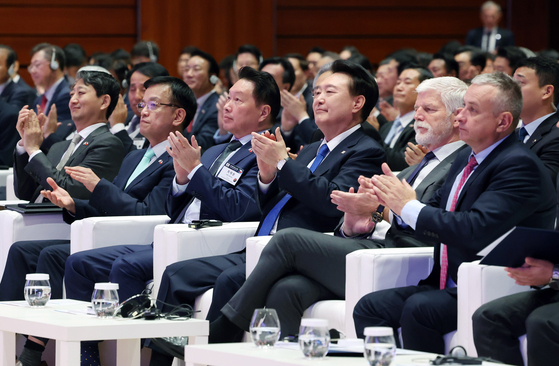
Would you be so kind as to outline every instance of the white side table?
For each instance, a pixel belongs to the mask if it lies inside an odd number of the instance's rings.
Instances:
[[[194,319],[183,321],[128,319],[98,318],[94,316],[84,314],[89,303],[73,300],[52,300],[43,308],[32,308],[28,306],[15,306],[25,302],[0,302],[0,365],[13,365],[15,361],[15,345],[16,333],[27,334],[56,340],[56,366],[80,365],[80,341],[108,340],[117,339],[117,366],[140,366],[140,343],[142,338],[150,338],[188,336],[191,343],[196,344],[207,344],[209,331],[209,321]],[[84,313],[75,314],[67,311],[76,311]]]

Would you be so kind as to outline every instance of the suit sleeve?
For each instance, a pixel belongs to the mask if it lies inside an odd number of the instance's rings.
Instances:
[[[199,130],[194,134],[198,143],[202,148],[202,153],[216,144],[213,138],[215,132],[218,128],[217,117],[217,109],[212,107],[211,113],[206,115],[201,126]]]
[[[382,145],[386,153],[386,159],[389,166],[393,171],[401,171],[405,169],[409,166],[405,160],[405,151],[407,147],[407,143],[410,142],[416,144],[415,135],[413,132],[413,136],[409,136],[409,138],[404,141],[402,146],[396,146],[392,148],[383,142],[382,141]],[[400,136],[401,139],[404,136]],[[401,145],[398,142],[397,145]]]
[[[92,170],[98,177],[112,180],[117,174],[124,157],[124,153],[122,143],[111,135],[107,137],[102,137],[90,144],[84,158],[75,164]],[[63,187],[72,197],[79,198],[88,198],[91,193],[87,190],[83,184],[73,179],[66,173],[64,169],[58,171],[54,162],[49,159],[53,154],[52,148],[48,157],[42,153],[37,155],[25,166],[25,171],[40,185],[45,189],[52,189],[45,180],[49,177],[53,178],[59,186]]]
[[[385,152],[371,139],[364,137],[368,143],[364,143],[360,148],[355,148],[345,160],[336,167],[339,171],[333,179],[315,175],[305,165],[293,160],[287,161],[278,175],[277,179],[281,188],[286,190],[299,201],[321,214],[330,217],[340,217],[340,212],[331,201],[330,195],[333,190],[348,191],[350,187],[358,188],[357,178],[361,175],[369,177],[376,174],[382,174],[381,165],[385,160]],[[328,155],[323,163],[327,163],[329,157],[336,158],[338,157]]]
[[[245,171],[237,184],[233,186],[226,182],[212,175],[205,166],[199,168],[188,185],[186,192],[202,201],[205,208],[219,215],[224,221],[257,220],[260,218],[260,210],[257,205],[256,201],[257,177],[258,169],[255,158],[251,157],[251,162],[250,166],[246,166]]]
[[[485,167],[494,170],[487,185],[475,182],[467,188],[467,194],[473,194],[477,198],[470,208],[464,211],[451,212],[440,208],[429,206],[434,202],[440,202],[440,206],[445,205],[441,201],[441,191],[452,185],[450,181],[437,191],[426,207],[422,209],[418,217],[415,233],[419,240],[434,240],[456,247],[479,251],[523,219],[534,213],[541,205],[542,195],[533,188],[540,187],[542,180],[548,179],[528,155],[517,155],[492,163],[499,165]]]
[[[124,147],[124,152],[128,153],[132,151],[137,150],[137,148],[134,144],[134,141],[131,139],[126,130],[122,130],[114,134],[114,136],[121,140],[122,143]]]

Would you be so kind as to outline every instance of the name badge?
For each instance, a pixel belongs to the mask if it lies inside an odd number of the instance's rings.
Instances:
[[[221,179],[234,186],[236,185],[240,178],[243,172],[243,170],[236,166],[229,163],[226,163],[219,173],[217,177]]]
[[[146,137],[140,137],[138,138],[134,138],[133,143],[136,147],[138,150],[143,149],[144,144],[146,139],[144,138]]]

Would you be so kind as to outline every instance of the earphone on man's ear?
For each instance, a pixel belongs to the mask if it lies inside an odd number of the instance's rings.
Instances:
[[[56,50],[53,46],[52,51],[52,55],[50,63],[50,67],[53,71],[58,69],[59,68],[59,64],[57,60],[56,62]]]
[[[12,77],[15,75],[15,66],[14,64],[16,63],[11,63],[13,64],[9,67],[7,71],[9,76]]]
[[[212,85],[215,85],[219,80],[219,78],[215,75],[213,74],[211,75],[209,80]]]
[[[147,41],[146,44],[148,48],[149,55],[150,61],[156,63],[157,61],[157,57],[154,53],[153,51],[153,47],[151,43],[152,42]]]

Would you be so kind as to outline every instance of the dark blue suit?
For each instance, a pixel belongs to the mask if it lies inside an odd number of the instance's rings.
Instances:
[[[0,99],[0,131],[2,131],[0,134],[0,165],[11,166],[13,162],[13,151],[17,142],[20,137],[16,129],[19,110],[2,99]],[[5,198],[5,190],[3,193]]]
[[[514,226],[553,229],[555,216],[555,199],[551,200],[556,194],[548,172],[540,160],[523,144],[518,143],[517,136],[513,133],[494,149],[473,172],[464,185],[457,202],[455,212],[450,212],[445,209],[453,184],[466,165],[471,152],[469,148],[462,150],[451,167],[446,182],[427,203],[418,216],[415,231],[416,239],[429,240],[447,244],[448,260],[448,277],[458,284],[457,272],[460,263],[478,260],[478,252]],[[440,245],[435,245],[434,268],[427,279],[414,286],[375,292],[361,299],[354,310],[354,318],[358,336],[362,336],[365,326],[389,326],[395,329],[401,326],[405,348],[438,353],[444,353],[443,335],[456,329],[457,308],[456,287],[439,291],[440,265]]]
[[[358,188],[357,178],[361,175],[369,176],[382,173],[380,167],[385,160],[384,151],[376,142],[364,134],[363,129],[358,129],[339,144],[322,162],[312,174],[306,166],[315,158],[320,142],[313,143],[303,149],[296,160],[287,161],[265,194],[259,193],[259,202],[265,216],[288,191],[293,196],[284,207],[280,214],[277,229],[294,228],[302,228],[320,232],[334,231],[343,213],[331,202],[330,195],[333,190],[348,191],[350,187]],[[186,303],[194,306],[194,299],[209,289],[214,288],[213,302],[207,319],[213,320],[219,315],[222,308],[242,285],[245,279],[245,251],[239,253],[179,262],[168,266],[163,276],[158,298],[172,304]],[[260,299],[261,293],[252,293],[248,296],[256,295]],[[240,303],[245,302],[244,296]]]
[[[8,103],[13,106],[19,111],[25,105],[31,106],[30,102],[31,103],[35,100],[36,96],[35,92],[31,89],[22,87],[12,81],[11,80],[4,89],[0,95],[0,98],[4,99]]]
[[[195,135],[198,145],[202,147],[202,153],[203,153],[215,144],[213,136],[218,127],[217,118],[218,113],[216,105],[219,99],[219,95],[217,93],[213,92],[206,100],[200,109],[200,111],[196,117],[196,121],[192,121],[194,124],[190,133],[188,133],[186,128],[183,132],[190,142],[191,135]]]
[[[222,144],[211,148],[200,158],[203,166],[199,168],[190,181],[186,192],[177,197],[172,197],[172,191],[169,192],[167,208],[167,214],[172,217],[172,222],[181,222],[180,214],[186,206],[190,204],[194,197],[201,199],[201,218],[209,218],[227,221],[244,221],[257,220],[261,215],[255,201],[254,192],[257,182],[256,177],[258,171],[255,154],[250,150],[251,145],[247,142],[227,161],[243,170],[243,174],[237,184],[234,186],[210,174],[208,169],[216,158],[223,152],[227,144]],[[145,288],[145,283],[153,278],[153,251],[151,245],[123,245],[76,253],[68,258],[66,265],[66,289],[68,298],[77,299],[88,301],[92,294],[94,283],[111,281],[120,284],[119,295],[122,300],[139,293]]]
[[[515,45],[513,33],[509,30],[503,28],[497,27],[495,49],[500,47],[513,46]],[[466,36],[465,45],[479,47],[477,48],[482,48],[482,39],[484,31],[484,27],[481,27],[470,30]]]
[[[118,174],[112,183],[105,179],[101,179],[92,193],[89,201],[75,198],[76,212],[74,217],[64,210],[63,216],[66,222],[70,224],[75,220],[95,216],[146,215],[165,215],[164,200],[174,175],[172,158],[166,152],[158,158],[125,188],[126,183],[145,153],[145,149],[134,151],[126,156]],[[26,273],[33,273],[37,271],[50,274],[53,298],[62,298],[62,282],[66,260],[70,253],[69,240],[22,242],[15,243],[10,249],[5,272],[0,285],[0,300],[16,300],[23,299],[22,289]]]

